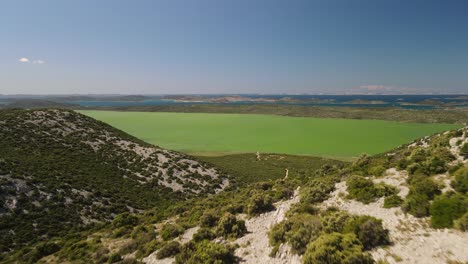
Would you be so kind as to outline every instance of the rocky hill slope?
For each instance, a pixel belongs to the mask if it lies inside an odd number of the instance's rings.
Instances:
[[[165,208],[174,201],[220,192],[229,185],[228,176],[214,168],[183,154],[147,144],[105,124],[72,111],[56,110],[0,110],[0,251],[7,251],[58,235],[62,235],[111,220],[118,214],[125,212],[136,213],[152,207]]]
[[[80,242],[91,248],[96,248],[103,254],[96,254],[90,251],[81,256],[96,263],[113,260],[123,263],[215,263],[304,263],[308,264],[349,263],[464,263],[468,261],[468,254],[465,249],[468,242],[468,135],[468,128],[423,138],[387,153],[371,157],[364,155],[352,164],[329,164],[313,171],[295,172],[275,181],[255,183],[235,192],[226,192],[179,207],[163,221],[155,223],[143,215],[137,224],[129,224],[124,227],[126,231],[120,236],[113,236],[113,228],[88,236]],[[59,253],[43,258],[51,263],[76,258],[78,253],[73,246],[65,246]],[[267,160],[258,159],[258,167]]]
[[[307,264],[392,263],[464,263],[468,261],[468,254],[465,249],[468,241],[468,137],[468,127],[422,138],[385,153],[373,156],[363,155],[353,163],[341,162],[324,159],[273,154],[241,155],[213,158],[209,161],[232,174],[230,184],[235,179],[244,183],[210,196],[180,201],[166,208],[162,214],[160,208],[152,208],[140,214],[120,214],[112,222],[76,236],[36,243],[28,248],[0,256],[0,262],[83,263],[189,263],[303,263]],[[118,143],[113,145],[141,153],[145,145],[134,140],[140,146],[131,148],[126,144]],[[84,144],[99,153],[101,144],[84,140]],[[179,189],[183,197],[196,196],[197,190]],[[136,181],[142,186],[149,184],[139,178],[127,178]],[[225,185],[218,182],[217,191]],[[175,186],[160,183],[167,188]]]

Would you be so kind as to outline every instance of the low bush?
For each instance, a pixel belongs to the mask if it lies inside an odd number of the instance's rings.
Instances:
[[[236,258],[234,255],[234,249],[233,247],[211,242],[207,240],[204,240],[198,243],[190,242],[186,244],[181,247],[181,252],[176,255],[175,262],[177,264],[197,264],[201,263],[212,264],[221,264],[236,263]]]
[[[363,253],[361,244],[354,234],[346,234],[332,233],[330,234],[323,234],[308,246],[303,259],[303,264],[336,264],[351,263],[368,264],[375,263],[373,259],[368,253]]]
[[[446,172],[447,170],[447,168],[446,161],[438,157],[433,157],[425,163],[426,167],[425,165],[426,171],[424,172],[428,175],[432,175]]]
[[[437,195],[439,195],[441,192],[438,185],[432,180],[426,176],[422,175],[411,175],[407,181],[410,185],[410,190],[408,195],[402,205],[403,212],[407,212],[417,217],[422,217],[429,216],[430,201]]]
[[[463,193],[467,193],[468,191],[468,166],[464,166],[457,169],[453,174],[455,178],[455,179],[452,183],[453,188],[458,192]]]
[[[385,167],[381,165],[376,165],[378,166],[371,167],[369,170],[369,174],[373,175],[379,177],[377,176],[382,176],[383,174],[386,170],[386,168]]]
[[[402,205],[402,209],[403,211],[411,214],[416,217],[424,217],[429,215],[430,202],[427,196],[423,194],[409,194],[404,201]]]
[[[439,189],[439,187],[434,181],[427,177],[422,175],[415,175],[411,177],[408,180],[410,184],[410,193],[408,194],[418,194],[425,195],[430,200],[434,199],[435,196],[440,194],[441,192]]]
[[[450,193],[446,193],[446,194],[436,197],[430,208],[431,217],[431,221],[432,227],[437,228],[449,228],[453,227],[454,221],[464,215],[467,210],[468,206],[468,198],[460,194]]]
[[[349,193],[349,197],[358,201],[362,202],[366,204],[374,202],[377,198],[397,193],[395,187],[390,186],[383,183],[375,184],[370,180],[364,178],[360,176],[353,176],[347,180],[348,191]]]
[[[161,230],[161,237],[166,241],[173,239],[180,235],[184,232],[184,228],[176,224],[167,224],[163,226]]]
[[[225,213],[224,215],[219,221],[218,225],[216,229],[216,233],[221,236],[226,237],[232,238],[236,238],[240,237],[246,233],[247,231],[244,220],[237,220],[236,216],[229,213]]]
[[[348,220],[343,230],[344,233],[354,233],[361,242],[364,248],[364,249],[368,250],[377,247],[377,246],[388,245],[390,241],[389,236],[388,230],[383,228],[382,224],[382,220],[366,215],[356,216]]]
[[[135,216],[127,212],[126,212],[116,216],[114,220],[113,219],[112,224],[114,227],[133,226],[134,226],[138,224],[138,218]]]
[[[273,226],[269,233],[270,246],[271,244],[275,250],[282,243],[286,242],[290,244],[294,252],[299,254],[303,254],[307,246],[310,242],[315,240],[319,235],[321,231],[321,226],[320,219],[316,216],[304,214],[298,214],[300,215],[295,215],[284,221]]]
[[[216,236],[216,235],[211,229],[207,228],[201,228],[193,235],[193,239],[196,243],[197,242],[204,240],[211,240],[215,238]]]
[[[247,214],[251,216],[260,214],[261,213],[269,211],[274,210],[273,201],[271,197],[263,192],[257,192],[252,195],[252,197],[247,206]]]
[[[309,204],[313,204],[317,203],[322,202],[328,198],[330,192],[334,191],[336,181],[337,183],[337,178],[327,177],[323,177],[321,178],[313,179],[307,182],[307,185],[301,189],[301,203]]]
[[[464,157],[466,160],[468,157],[468,143],[464,143],[462,147],[460,149],[460,155]]]
[[[157,253],[156,256],[157,259],[161,259],[170,257],[174,256],[180,252],[180,248],[181,246],[179,242],[175,241],[171,241],[161,247]]]
[[[384,202],[384,208],[389,208],[401,206],[402,202],[403,204],[403,199],[399,196],[395,194],[385,197]]]
[[[115,253],[113,254],[111,254],[108,258],[107,263],[114,263],[118,262],[122,260],[122,258],[119,254]]]
[[[215,210],[208,210],[204,212],[200,219],[200,226],[203,227],[212,227],[216,226],[220,216],[219,217],[220,212]]]
[[[466,212],[463,216],[456,220],[455,220],[454,224],[455,228],[465,232],[466,231],[468,231],[468,212]]]
[[[321,221],[323,231],[328,233],[332,233],[336,232],[338,233],[342,233],[346,224],[352,217],[353,216],[344,211],[331,211],[322,216]]]

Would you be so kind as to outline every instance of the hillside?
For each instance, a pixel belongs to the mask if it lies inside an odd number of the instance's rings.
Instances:
[[[83,235],[78,241],[54,242],[61,247],[57,253],[44,257],[43,261],[50,263],[89,261],[95,263],[113,262],[128,263],[311,263],[327,264],[334,263],[465,263],[468,259],[465,248],[468,241],[468,199],[467,195],[468,177],[468,130],[464,128],[426,137],[404,145],[387,153],[370,157],[365,154],[353,164],[283,155],[260,154],[256,157],[252,155],[238,155],[208,158],[211,162],[226,169],[244,183],[241,188],[229,190],[206,198],[190,200],[174,206],[161,218],[155,218],[156,210],[149,210],[131,222],[115,222],[100,229],[96,232]],[[259,175],[258,182],[253,181],[250,175]]]
[[[156,207],[162,210],[175,201],[216,193],[227,187],[230,183],[227,175],[219,173],[217,169],[183,154],[167,150],[145,143],[107,125],[72,111],[64,110],[0,110],[0,251],[4,252],[53,237],[85,229],[99,223],[110,221],[118,214],[125,212],[136,213],[146,209]]]
[[[41,99],[24,98],[22,99],[16,99],[8,101],[8,104],[3,105],[3,108],[13,109],[14,108],[30,109],[47,108],[61,108],[72,109],[70,108],[76,109],[80,108],[80,106],[76,104],[58,102],[53,100]]]
[[[103,224],[85,232],[78,232],[74,235],[45,240],[1,256],[0,262],[40,263],[192,263],[304,263],[308,264],[349,263],[463,263],[468,261],[465,248],[468,241],[468,188],[468,131],[466,127],[422,138],[400,146],[386,153],[373,156],[363,155],[352,163],[312,157],[262,153],[200,158],[206,171],[212,163],[218,168],[217,175],[230,175],[228,179],[233,187],[209,196],[197,197],[195,188],[179,190],[183,197],[192,199],[178,199],[170,195],[176,188],[167,191],[170,202],[148,209],[134,215],[121,214],[110,223]],[[101,158],[112,156],[111,152],[102,152],[105,146],[141,154],[150,146],[101,123],[72,112],[50,110],[44,112],[60,118],[42,118],[43,112],[21,111],[8,113],[21,118],[20,124],[53,119],[71,121],[69,115],[82,121],[72,121],[77,126],[58,129],[52,123],[49,133],[72,133],[71,129],[80,131],[80,135],[93,134],[98,140],[89,141],[89,137],[72,136]],[[137,182],[141,189],[129,189],[118,194],[142,202],[130,194],[135,194],[139,197],[150,195],[143,192],[148,182],[125,174],[125,180]],[[128,170],[138,170],[131,162],[108,158],[119,168],[127,166]],[[107,132],[100,136],[96,136],[97,127]],[[17,131],[26,134],[26,141],[30,134],[25,129]],[[121,141],[135,142],[133,148]],[[75,164],[93,164],[86,160],[82,163],[75,160]],[[65,219],[55,214],[52,219]],[[81,131],[85,122],[88,130]],[[59,156],[50,157],[59,162]],[[160,185],[170,186],[161,180]],[[115,136],[119,140],[107,140]],[[164,150],[158,150],[164,153],[174,153]],[[10,146],[10,151],[17,151]]]

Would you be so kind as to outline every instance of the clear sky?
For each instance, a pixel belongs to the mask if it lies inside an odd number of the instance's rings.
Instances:
[[[197,0],[10,0],[0,2],[0,94],[95,93],[155,94],[180,93],[375,93],[468,93],[468,1],[440,0]]]

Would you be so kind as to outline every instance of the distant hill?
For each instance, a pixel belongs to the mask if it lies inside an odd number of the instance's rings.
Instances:
[[[5,108],[19,108],[26,109],[47,108],[80,108],[80,106],[76,104],[66,103],[49,100],[43,99],[31,99],[27,98],[29,99],[16,99],[3,106]]]
[[[90,227],[95,223],[110,221],[118,214],[125,212],[136,213],[149,208],[164,208],[176,201],[218,192],[229,186],[229,178],[214,168],[183,154],[167,150],[145,143],[110,126],[72,111],[64,110],[0,110],[0,253],[29,244]]]

